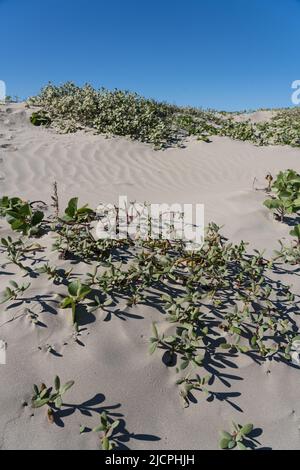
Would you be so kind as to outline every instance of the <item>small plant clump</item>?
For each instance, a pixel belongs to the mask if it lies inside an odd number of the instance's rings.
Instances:
[[[1,238],[1,251],[6,253],[6,255],[10,263],[14,264],[21,269],[26,271],[27,269],[24,264],[23,264],[28,257],[29,253],[35,253],[40,250],[41,250],[41,246],[37,243],[32,243],[28,244],[24,243],[22,238],[16,239],[18,240],[14,240],[9,236],[6,238]]]
[[[38,210],[34,211],[29,203],[23,201],[19,198],[16,197],[12,198],[5,196],[0,199],[0,216],[5,217],[13,230],[29,236],[37,235],[39,233],[40,227],[44,217],[44,213]]]
[[[274,262],[279,260],[285,263],[297,266],[300,262],[300,224],[298,224],[290,231],[290,235],[295,238],[289,246],[285,245],[281,240],[279,240],[280,246],[280,250],[275,250],[275,255]]]
[[[68,381],[66,384],[62,385],[60,379],[57,375],[54,380],[54,387],[47,387],[43,382],[39,388],[35,383],[33,387],[34,393],[31,402],[33,408],[39,408],[47,405],[47,416],[50,423],[54,423],[54,410],[56,409],[60,410],[63,405],[62,396],[74,385],[75,381]]]
[[[25,249],[23,241],[20,239],[13,241],[13,239],[9,236],[6,238],[1,238],[1,246],[3,251],[5,251],[10,262],[14,264],[22,269],[26,269],[25,268],[22,262],[25,258],[24,253],[25,253]]]
[[[287,170],[279,173],[276,179],[270,187],[270,189],[273,193],[272,197],[266,200],[264,204],[266,207],[274,212],[276,217],[282,222],[287,214],[296,214],[300,209],[300,175],[293,170]]]
[[[87,295],[92,291],[87,285],[82,285],[79,280],[71,282],[68,286],[68,296],[65,297],[61,303],[60,307],[63,309],[70,308],[72,309],[72,320],[74,326],[77,322],[76,313],[76,309],[81,301],[85,299]]]
[[[247,450],[246,442],[250,437],[254,427],[253,424],[250,423],[243,426],[234,422],[233,423],[233,429],[231,432],[223,431],[221,433],[221,437],[219,445],[222,450],[226,449],[231,450],[237,447],[240,450]]]
[[[95,215],[94,211],[87,206],[89,205],[86,205],[80,208],[78,208],[78,198],[76,197],[70,200],[66,209],[65,210],[65,214],[62,219],[65,222],[69,224],[73,224],[87,222],[93,219]]]
[[[117,445],[114,439],[114,435],[116,432],[120,424],[120,420],[114,420],[108,416],[106,412],[102,412],[100,416],[100,425],[96,426],[92,431],[97,433],[101,432],[102,434],[100,439],[102,450],[108,451],[109,450],[113,450]]]
[[[47,115],[45,112],[42,111],[38,112],[33,112],[30,118],[31,123],[36,126],[50,126],[51,122],[51,120]]]
[[[18,285],[18,283],[12,280],[10,282],[9,280],[10,287],[6,287],[0,298],[0,304],[2,304],[12,300],[16,300],[19,296],[20,295],[22,296],[25,291],[29,288],[31,284],[29,282]]]
[[[71,275],[72,271],[72,268],[68,271],[54,267],[53,267],[47,263],[36,269],[38,274],[45,274],[48,276],[48,280],[52,280],[54,284],[62,284],[64,279],[68,280]]]
[[[135,93],[119,90],[110,91],[104,88],[97,90],[88,84],[80,88],[70,81],[60,86],[56,86],[50,83],[42,89],[39,95],[28,100],[29,105],[38,106],[39,110],[32,114],[31,121],[34,125],[39,125],[51,126],[63,133],[74,132],[80,129],[91,129],[98,133],[109,135],[127,136],[133,139],[152,144],[157,150],[181,142],[186,136],[196,136],[198,140],[209,143],[211,136],[218,135],[230,137],[236,140],[249,141],[259,145],[290,145],[296,147],[300,147],[300,112],[298,108],[280,110],[267,122],[255,123],[250,120],[239,122],[235,120],[235,114],[188,107],[181,107],[160,102],[142,97]]]

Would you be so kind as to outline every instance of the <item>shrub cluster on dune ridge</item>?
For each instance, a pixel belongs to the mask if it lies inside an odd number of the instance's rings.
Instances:
[[[230,137],[237,140],[250,141],[258,145],[279,144],[283,145],[300,146],[300,110],[296,108],[281,110],[267,122],[255,123],[249,120],[242,122],[236,122],[234,113],[219,112],[189,107],[181,107],[145,98],[135,93],[119,90],[110,91],[104,88],[97,90],[88,84],[80,88],[70,81],[60,86],[49,84],[42,89],[39,95],[28,100],[28,104],[39,106],[40,110],[32,114],[31,120],[33,124],[51,126],[64,133],[73,132],[80,129],[92,129],[96,132],[108,135],[127,136],[133,139],[153,144],[157,148],[163,148],[179,142],[188,135],[196,135],[200,141],[210,142],[209,136],[218,135]]]
[[[290,233],[291,236],[295,237],[294,240],[290,246],[286,246],[280,240],[280,250],[276,251],[277,258],[294,265],[299,264],[300,258],[300,224],[297,224],[300,211],[300,175],[294,170],[289,169],[285,171],[281,171],[274,180],[272,176],[268,174],[269,182],[269,187],[266,189],[269,194],[269,198],[264,201],[264,205],[273,212],[276,219],[285,222],[288,216],[294,226]]]
[[[66,319],[72,328],[74,341],[80,343],[82,309],[90,313],[100,311],[109,318],[113,315],[123,317],[118,305],[125,300],[129,309],[145,303],[165,312],[164,319],[169,322],[168,333],[162,332],[159,323],[154,323],[149,341],[149,353],[161,352],[166,366],[176,365],[176,382],[184,407],[190,406],[199,393],[210,402],[221,399],[215,385],[219,372],[217,364],[225,369],[229,359],[234,363],[241,354],[260,364],[268,360],[300,366],[300,341],[299,328],[294,315],[298,301],[290,287],[272,278],[272,274],[284,271],[284,262],[289,261],[280,257],[268,260],[258,250],[249,255],[245,242],[233,245],[221,235],[218,226],[212,223],[208,226],[204,244],[199,252],[187,252],[181,240],[145,239],[96,240],[93,235],[93,228],[98,216],[87,206],[79,206],[77,197],[72,199],[61,215],[56,184],[52,197],[54,212],[47,217],[40,210],[37,222],[35,203],[25,202],[18,198],[3,197],[0,201],[0,215],[5,217],[13,232],[22,234],[22,238],[2,238],[0,251],[25,277],[30,276],[33,284],[36,277],[45,276],[56,286],[64,286],[65,290],[57,304],[59,310],[69,309],[73,321]],[[34,388],[33,407],[47,406],[49,422],[54,422],[57,411],[63,404],[61,397],[74,382],[68,382],[63,388],[56,377],[54,391],[44,385]],[[85,267],[82,279],[68,270],[49,265],[49,260],[37,260],[36,253],[45,249],[35,241],[49,232],[56,238],[53,248],[58,253],[57,262],[76,260]],[[3,292],[0,303],[13,309],[14,303],[28,305],[38,301],[28,295],[32,286],[28,283],[20,285],[13,281]],[[247,437],[251,435],[252,425],[237,426],[231,433],[223,431],[221,448],[244,448]],[[101,444],[104,449],[113,449],[112,437],[120,424],[103,415],[95,432],[102,431]],[[298,185],[299,175],[290,171],[278,175],[273,190],[283,184]],[[27,307],[23,313],[38,327],[38,320]],[[297,225],[293,234],[297,239],[294,249],[298,249],[300,235]],[[230,391],[234,383],[227,379]]]
[[[95,90],[89,84],[81,88],[69,82],[59,87],[50,84],[42,90],[39,96],[30,99],[29,103],[40,106],[42,110],[41,119],[48,118],[53,126],[62,132],[73,132],[79,129],[91,128],[99,133],[124,136],[128,136],[134,139],[160,146],[172,142],[176,136],[173,128],[172,117],[172,108],[164,103],[159,103],[153,100],[142,98],[138,94],[119,90],[110,91],[105,89]],[[39,116],[35,113],[35,120]]]

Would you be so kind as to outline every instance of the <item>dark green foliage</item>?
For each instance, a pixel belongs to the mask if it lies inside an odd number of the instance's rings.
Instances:
[[[63,221],[71,224],[83,222],[91,220],[91,219],[95,214],[93,210],[91,209],[86,205],[80,208],[78,208],[78,198],[76,197],[70,200],[66,209],[65,210],[65,214],[62,219]]]
[[[233,429],[231,432],[223,431],[221,433],[221,437],[219,445],[222,450],[226,449],[231,450],[237,447],[240,450],[246,450],[250,448],[256,448],[256,442],[250,437],[254,427],[253,424],[249,423],[243,426],[234,422],[233,423]],[[250,443],[251,447],[248,447]]]
[[[286,214],[296,214],[300,209],[300,175],[293,170],[288,170],[284,171],[281,171],[274,182],[270,187],[270,189],[273,193],[272,197],[266,200],[264,204],[267,208],[275,212],[278,218],[283,222]]]
[[[25,202],[18,198],[9,198],[5,195],[0,201],[0,215],[5,216],[8,222],[11,226],[12,230],[20,232],[24,235],[30,235],[28,236],[37,235],[39,232],[41,223],[44,217],[44,212],[37,210],[33,210],[31,206],[28,202]]]
[[[33,112],[30,118],[31,123],[36,126],[50,126],[51,122],[51,120],[47,114],[41,111],[41,112]]]
[[[40,387],[34,384],[33,387],[34,394],[31,401],[33,408],[40,408],[46,405],[47,407],[47,416],[50,423],[54,423],[54,409],[60,410],[63,406],[63,402],[62,398],[65,393],[76,383],[72,380],[63,385],[61,383],[59,376],[56,376],[54,380],[54,387],[47,387],[43,382]]]
[[[171,121],[172,112],[169,106],[150,99],[146,99],[134,93],[119,90],[109,91],[104,89],[96,90],[88,85],[81,88],[69,82],[59,87],[54,86],[50,84],[43,89],[38,97],[30,101],[42,107],[44,112],[50,119],[53,125],[63,132],[72,132],[82,128],[92,128],[98,133],[126,136],[161,147],[173,140],[172,119]]]
[[[76,324],[76,308],[79,303],[80,302],[85,299],[85,297],[89,294],[91,290],[88,286],[83,284],[78,280],[71,282],[68,286],[68,296],[65,297],[61,303],[61,309],[69,308],[73,309],[72,310],[72,318],[73,324]]]
[[[120,424],[120,420],[114,420],[108,416],[106,412],[102,412],[100,415],[100,425],[99,425],[93,429],[93,432],[102,432],[101,441],[102,450],[109,451],[107,450],[112,450],[116,447],[116,443],[114,439],[114,435],[117,431]]]

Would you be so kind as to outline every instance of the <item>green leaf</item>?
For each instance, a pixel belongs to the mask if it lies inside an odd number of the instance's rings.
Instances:
[[[271,199],[267,199],[263,204],[269,209],[274,209],[275,207],[275,203],[274,201],[276,200]]]
[[[91,214],[94,212],[91,208],[88,207],[88,205],[86,205],[82,207],[78,209],[77,208],[77,213],[82,215]]]
[[[187,394],[193,390],[194,389],[194,385],[192,384],[186,383],[184,386],[184,387],[186,394]]]
[[[25,234],[27,234],[29,228],[25,223],[24,225],[24,221],[19,219],[11,219],[9,222],[11,226],[12,230],[18,231],[22,231]]]
[[[233,440],[232,439],[232,437],[230,433],[226,431],[222,431],[221,433],[221,437],[228,440],[229,441]]]
[[[241,431],[241,434],[245,435],[245,436],[251,433],[253,429],[253,424],[249,423],[242,427],[240,433]]]
[[[5,238],[1,238],[1,241],[2,245],[7,247],[9,245],[7,240]]]
[[[50,398],[46,398],[44,399],[37,399],[32,401],[32,404],[33,408],[39,408],[43,406],[49,402]]]
[[[77,211],[78,203],[78,199],[79,198],[75,197],[71,199],[70,200],[66,209],[65,212],[66,215],[72,218],[74,217]]]
[[[34,226],[39,225],[42,221],[44,217],[44,213],[40,211],[36,211],[33,215],[31,222],[31,225]]]
[[[61,302],[60,307],[60,308],[64,309],[70,307],[73,303],[73,299],[69,297],[67,297]]]
[[[180,369],[183,370],[187,368],[189,364],[189,361],[185,360],[184,360],[181,362]]]
[[[158,331],[155,323],[153,321],[152,326],[152,328],[153,334],[155,338],[158,338]]]
[[[224,438],[221,439],[219,444],[221,449],[228,449],[228,446],[231,441],[231,437],[230,435],[230,439]]]
[[[47,396],[49,392],[47,388],[44,388],[41,392],[39,396],[40,400],[41,399]]]
[[[88,295],[91,291],[90,287],[86,285],[81,285],[78,292],[78,296],[82,299],[86,297],[86,295]]]
[[[176,342],[176,337],[174,336],[167,336],[169,337],[165,337],[164,340],[166,343],[171,344],[175,342]]]
[[[110,443],[108,438],[107,437],[103,437],[102,440],[102,449],[105,450],[110,450]]]
[[[18,285],[15,281],[11,280],[10,279],[9,284],[16,289],[18,289]]]
[[[102,424],[107,427],[108,421],[107,413],[105,411],[101,413],[100,418]]]
[[[151,355],[156,351],[158,344],[157,340],[156,340],[150,344],[149,347],[149,352]]]
[[[13,295],[13,293],[12,291],[8,286],[1,295],[0,300],[0,304],[4,303],[10,299]]]
[[[240,328],[233,326],[232,328],[232,332],[238,335],[241,335],[242,332]]]
[[[69,283],[68,287],[68,291],[71,296],[73,297],[77,297],[78,294],[81,286],[80,281],[76,280]]]
[[[112,424],[110,429],[114,430],[115,429],[119,426],[120,422],[120,420],[115,420]]]
[[[62,400],[61,396],[58,396],[55,400],[55,404],[56,408],[60,409],[62,406]]]
[[[290,231],[290,235],[293,236],[298,237],[296,238],[300,239],[300,224],[299,224],[293,228],[294,229]]]
[[[32,211],[30,205],[27,203],[24,204],[24,205],[19,208],[18,214],[21,216],[26,217],[30,217],[32,213]]]
[[[203,362],[204,358],[204,355],[198,355],[194,358],[194,362],[198,365],[201,366]]]
[[[106,430],[106,426],[105,426],[102,424],[101,424],[97,426],[92,429],[92,431],[97,433],[100,432],[104,431]]]
[[[228,343],[223,343],[219,346],[223,349],[231,349],[232,345]]]
[[[234,449],[232,448],[236,447],[236,442],[233,440],[231,440],[228,444],[228,449]]]

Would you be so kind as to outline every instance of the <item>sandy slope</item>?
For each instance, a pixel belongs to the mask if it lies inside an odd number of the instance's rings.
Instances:
[[[55,293],[64,291],[64,287],[54,288],[44,276],[32,280],[28,297],[41,296],[39,301],[29,305],[39,316],[45,327],[35,327],[23,316],[24,304],[12,309],[1,308],[0,337],[8,342],[7,365],[0,365],[0,448],[5,449],[20,448],[91,449],[98,447],[97,435],[90,432],[79,435],[80,424],[91,428],[98,423],[97,413],[102,409],[113,409],[116,415],[122,415],[128,433],[123,444],[133,449],[216,448],[218,441],[218,430],[230,427],[231,418],[242,423],[252,421],[265,431],[259,439],[263,445],[275,448],[299,448],[300,405],[299,400],[300,374],[295,368],[273,363],[258,366],[245,357],[223,373],[232,375],[230,390],[219,380],[216,387],[219,392],[231,392],[232,396],[220,395],[220,400],[209,403],[199,394],[199,403],[183,410],[175,383],[176,372],[162,363],[160,352],[151,358],[147,352],[150,325],[153,320],[164,322],[159,312],[149,307],[141,306],[128,310],[125,305],[119,306],[121,315],[112,315],[110,321],[103,321],[106,316],[96,313],[88,318],[81,338],[84,346],[79,346],[72,340],[69,313],[58,309]],[[288,236],[289,228],[274,221],[262,204],[265,193],[252,189],[265,187],[265,175],[269,172],[275,174],[281,169],[292,168],[300,172],[300,151],[287,147],[260,147],[215,136],[211,144],[190,140],[184,148],[156,152],[150,146],[118,138],[109,139],[88,134],[58,135],[49,130],[33,127],[28,121],[28,113],[23,104],[0,107],[0,193],[50,202],[51,182],[57,180],[62,208],[71,196],[80,196],[80,201],[96,207],[99,202],[116,202],[119,195],[127,195],[130,200],[157,202],[205,203],[205,220],[225,224],[223,233],[234,241],[247,240],[254,247],[272,252],[279,237]],[[50,384],[57,373],[65,380],[75,379],[76,383],[66,397],[66,402],[72,405],[63,415],[58,426],[47,424],[43,409],[34,412],[22,403],[30,401],[32,384],[42,380]],[[1,272],[1,291],[10,279],[20,280],[20,273],[10,266]],[[85,267],[74,265],[74,274],[82,274]],[[299,293],[299,281],[288,279],[294,286],[295,293]],[[58,264],[56,252],[49,256],[52,265]],[[1,236],[8,234],[7,226],[1,222]],[[46,352],[46,344],[53,346],[56,355]],[[46,236],[41,243],[50,248],[51,240]],[[2,254],[1,264],[6,262]]]

